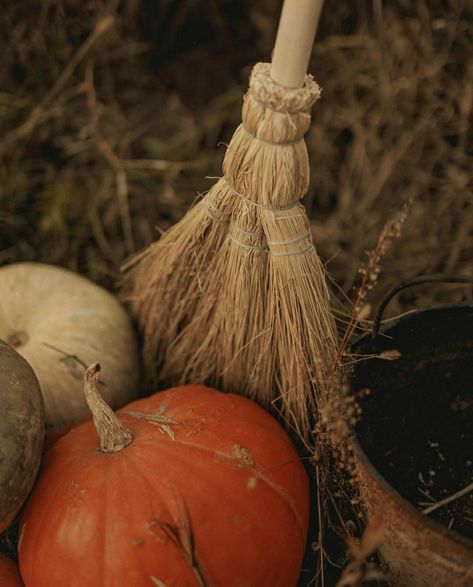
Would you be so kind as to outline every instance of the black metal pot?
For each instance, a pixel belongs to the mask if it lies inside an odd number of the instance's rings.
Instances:
[[[473,284],[473,278],[432,275],[418,278],[402,284],[389,293],[378,309],[372,332],[359,340],[351,349],[357,359],[351,378],[351,387],[354,392],[369,388],[370,393],[361,400],[362,416],[356,430],[355,455],[360,490],[367,513],[382,516],[386,528],[384,538],[379,550],[390,571],[395,585],[412,587],[461,586],[473,585],[473,541],[466,531],[460,533],[428,517],[410,503],[427,498],[433,486],[437,490],[441,483],[445,483],[445,471],[451,471],[452,479],[447,479],[452,485],[467,486],[473,479],[473,369],[473,304],[460,304],[413,311],[380,329],[381,318],[388,303],[399,291],[417,284],[443,281]],[[429,462],[421,460],[423,454],[429,454]],[[416,475],[417,487],[412,482],[412,475]],[[444,514],[439,506],[436,515]],[[433,461],[444,458],[444,464]],[[459,415],[457,408],[465,411]],[[469,413],[469,424],[465,423]]]

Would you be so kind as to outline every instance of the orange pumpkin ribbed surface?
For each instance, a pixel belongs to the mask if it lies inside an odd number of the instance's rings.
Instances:
[[[15,563],[6,557],[0,554],[0,587],[24,587],[20,577],[17,566]]]
[[[297,583],[307,535],[309,499],[307,475],[287,434],[272,417],[250,400],[197,385],[173,388],[134,402],[117,412],[125,432],[132,432],[115,452],[106,453],[100,450],[97,432],[92,421],[79,425],[56,443],[47,454],[41,476],[22,517],[19,552],[21,573],[27,587],[146,587],[291,587]]]

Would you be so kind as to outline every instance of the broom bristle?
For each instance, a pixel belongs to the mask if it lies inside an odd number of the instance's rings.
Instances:
[[[269,64],[258,64],[253,70],[249,90],[243,104],[243,122],[235,132],[224,159],[224,175],[210,191],[217,214],[209,213],[201,202],[144,255],[131,262],[125,279],[132,310],[145,333],[145,352],[163,379],[178,382],[208,382],[226,390],[244,394],[266,405],[274,404],[303,437],[309,435],[317,389],[336,356],[336,330],[330,309],[324,269],[313,246],[308,218],[300,200],[307,191],[309,180],[309,161],[303,137],[310,124],[309,110],[321,91],[309,75],[303,89],[287,90],[270,81]]]
[[[202,299],[193,318],[170,348],[165,362],[164,377],[173,380],[181,375],[180,381],[208,381],[228,391],[238,392],[262,401],[261,392],[267,393],[268,385],[260,386],[259,362],[266,358],[269,347],[269,334],[266,330],[266,313],[263,293],[268,291],[267,264],[267,249],[260,225],[260,220],[253,205],[241,201],[238,210],[238,218],[233,215],[226,242],[215,255],[207,274],[208,281],[205,287],[206,297]],[[182,371],[184,356],[188,362]],[[265,403],[271,400],[270,392]],[[268,375],[268,384],[272,383]]]
[[[144,343],[143,352],[145,368],[150,379],[155,381],[162,365],[162,359],[166,350],[177,336],[183,324],[187,323],[194,313],[203,291],[202,286],[203,275],[211,258],[224,242],[234,197],[226,182],[221,180],[175,225],[168,230],[160,239],[132,258],[122,268],[124,273],[121,284],[121,297],[129,306],[143,334]]]

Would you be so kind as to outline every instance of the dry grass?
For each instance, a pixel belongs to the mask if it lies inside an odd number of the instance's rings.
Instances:
[[[153,43],[143,37],[139,2],[86,2],[66,14],[63,4],[43,2],[40,14],[27,8],[33,4],[25,1],[1,8],[0,25],[10,41],[3,55],[0,102],[3,140],[10,136],[8,148],[2,153],[0,169],[0,241],[2,262],[34,258],[68,265],[110,286],[133,243],[137,250],[156,238],[155,225],[166,228],[180,217],[199,191],[211,186],[202,176],[218,174],[224,151],[215,148],[218,141],[228,139],[239,120],[242,95],[249,69],[241,67],[269,54],[277,9],[273,0],[247,10],[227,45],[242,36],[242,21],[253,36],[252,53],[241,50],[240,59],[214,56],[211,49],[223,44],[228,14],[217,8],[207,11],[218,40],[169,58],[156,73],[149,69]],[[412,197],[413,210],[402,241],[384,265],[380,294],[396,280],[426,271],[466,272],[472,252],[471,195],[467,178],[472,158],[468,132],[473,96],[473,66],[469,51],[467,6],[460,2],[432,2],[380,7],[378,2],[358,2],[351,7],[339,7],[324,13],[311,68],[323,89],[323,98],[314,108],[313,123],[307,137],[312,167],[311,189],[306,199],[313,222],[315,240],[337,285],[350,294],[365,250],[371,247],[381,226],[399,204]],[[57,93],[27,140],[11,141],[11,136],[45,99],[77,55],[98,20],[113,13],[115,25],[90,48]],[[183,1],[178,11],[168,16],[164,4],[155,18],[158,35],[166,17],[172,24],[164,36],[171,42],[172,33],[197,12],[205,12],[207,1],[198,9]],[[451,293],[437,290],[404,295],[394,311],[398,311],[412,296],[445,300]],[[195,58],[203,60],[194,88],[183,74]],[[200,78],[216,70],[220,73],[213,85]],[[124,199],[128,200],[130,221],[127,217]]]
[[[312,68],[324,91],[310,134],[314,212],[318,211],[314,225],[316,239],[324,256],[331,260],[329,267],[337,283],[347,292],[353,287],[364,250],[371,247],[381,227],[395,208],[412,198],[413,208],[402,238],[383,265],[382,286],[377,295],[401,279],[421,273],[443,271],[452,273],[471,272],[473,201],[469,179],[472,161],[470,122],[473,97],[473,61],[469,52],[469,26],[466,2],[400,2],[386,8],[377,1],[364,4],[365,10],[357,9],[359,23],[352,35],[331,34],[316,45]],[[411,296],[424,297],[426,302],[449,298],[451,290],[444,294],[432,288],[406,296],[392,310],[397,313]]]
[[[184,101],[188,97],[166,89],[166,73],[156,75],[151,68],[153,44],[144,39],[140,17],[140,4],[130,0],[116,7],[113,2],[84,2],[71,11],[61,3],[43,2],[39,16],[32,1],[0,8],[0,26],[10,41],[3,56],[1,76],[0,111],[3,135],[0,146],[0,259],[2,263],[23,259],[36,259],[69,266],[108,286],[114,285],[120,264],[129,253],[154,239],[156,223],[167,226],[179,217],[195,196],[195,191],[206,184],[203,177],[212,167],[210,160],[221,157],[215,149],[228,117],[239,108],[240,93],[227,78],[223,94],[211,96],[203,112],[199,104],[193,111]],[[114,19],[112,26],[97,36],[93,31],[97,23],[110,16]],[[184,6],[169,17],[178,24],[187,11]]]
[[[347,544],[351,561],[343,571],[335,587],[360,587],[367,581],[371,581],[385,578],[383,574],[371,565],[368,560],[374,553],[381,543],[385,529],[381,519],[373,518],[370,519],[360,540],[358,541],[348,537]]]

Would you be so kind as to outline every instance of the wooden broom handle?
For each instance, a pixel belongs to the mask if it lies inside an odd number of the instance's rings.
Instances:
[[[297,88],[303,85],[308,66],[320,14],[324,0],[285,0],[280,19],[275,45],[273,52],[271,70],[271,77],[273,81],[282,86],[289,88]]]

